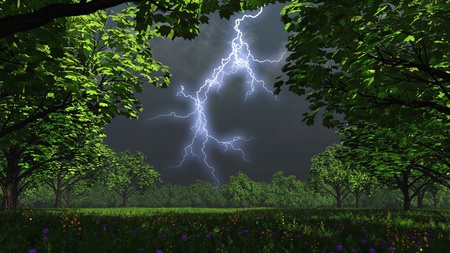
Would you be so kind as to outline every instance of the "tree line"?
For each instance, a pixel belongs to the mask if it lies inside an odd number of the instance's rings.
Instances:
[[[269,182],[259,182],[253,181],[243,172],[241,171],[230,177],[228,183],[219,187],[213,183],[201,180],[197,180],[194,184],[184,186],[168,184],[150,187],[145,191],[127,197],[127,202],[123,201],[123,195],[110,189],[104,184],[98,184],[89,188],[73,188],[63,193],[61,207],[70,208],[95,207],[123,207],[125,203],[129,207],[198,207],[215,208],[238,207],[265,207],[322,208],[336,207],[336,197],[332,194],[317,190],[311,181],[301,181],[292,176],[287,176],[281,171],[275,173]],[[380,185],[371,189],[370,193],[364,193],[359,196],[358,207],[363,208],[403,208],[401,191]],[[412,201],[414,208],[450,208],[450,200],[448,189],[435,185],[434,188],[428,188],[424,193],[421,203],[416,196]],[[21,198],[19,206],[34,208],[53,208],[55,199],[53,190],[47,186],[42,186],[34,191],[28,192]],[[341,207],[354,208],[357,202],[354,194],[350,194],[341,199]]]

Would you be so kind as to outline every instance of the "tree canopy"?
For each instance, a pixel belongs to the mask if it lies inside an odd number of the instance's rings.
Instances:
[[[287,75],[287,80],[279,80],[276,85],[278,94],[284,84],[289,86],[289,90],[299,95],[305,95],[310,103],[310,111],[304,114],[304,121],[311,125],[322,107],[325,111],[322,118],[324,126],[331,127],[338,125],[342,121],[336,118],[334,114],[343,114],[346,122],[354,122],[360,120],[393,126],[399,122],[410,122],[434,119],[444,120],[447,125],[450,118],[450,73],[448,69],[450,62],[448,15],[447,11],[450,7],[450,1],[400,1],[392,4],[382,0],[366,0],[364,1],[294,1],[283,9],[282,17],[286,30],[291,33],[287,47],[290,52],[283,70]]]

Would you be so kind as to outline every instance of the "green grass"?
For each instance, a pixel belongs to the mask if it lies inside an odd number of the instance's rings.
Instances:
[[[258,208],[246,209],[192,208],[91,208],[66,210],[43,209],[33,210],[27,209],[0,213],[0,252],[27,252],[31,249],[41,252],[100,252],[156,252],[161,249],[163,253],[172,252],[372,252],[389,252],[395,248],[394,252],[448,252],[450,225],[449,226],[450,210],[416,210],[405,212],[401,210],[371,209],[281,209]]]

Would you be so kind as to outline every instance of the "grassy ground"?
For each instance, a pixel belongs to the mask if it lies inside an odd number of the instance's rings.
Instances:
[[[0,213],[0,252],[93,252],[97,253],[108,252],[158,252],[337,252],[448,252],[450,226],[449,222],[450,210],[416,210],[405,212],[401,210],[371,209],[267,209],[260,208],[248,209],[164,208],[111,208],[109,209],[84,209],[62,210],[43,209],[37,210],[26,209]]]

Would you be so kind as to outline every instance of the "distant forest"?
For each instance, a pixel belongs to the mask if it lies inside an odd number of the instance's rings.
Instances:
[[[307,208],[336,207],[336,197],[329,193],[319,193],[309,181],[301,181],[292,176],[285,176],[283,171],[275,173],[270,182],[256,182],[247,177],[244,172],[240,171],[235,175],[231,176],[228,183],[219,187],[207,181],[198,180],[193,184],[185,186],[168,184],[155,187],[140,194],[134,194],[127,199],[127,206],[132,207],[290,207]],[[102,185],[96,185],[91,188],[79,189],[70,189],[62,194],[62,207],[70,208],[93,207],[123,207],[123,200],[122,196]],[[359,202],[359,208],[402,208],[403,200],[401,191],[397,189],[390,189],[385,186],[380,186],[372,189],[370,193],[361,195]],[[422,204],[418,204],[417,197],[412,200],[412,208],[450,208],[450,197],[448,189],[433,184],[424,189]],[[43,185],[24,194],[19,203],[19,207],[46,208],[53,208],[55,203],[55,196],[51,188],[47,185]],[[342,200],[341,207],[355,207],[356,200],[354,193],[350,192]]]

